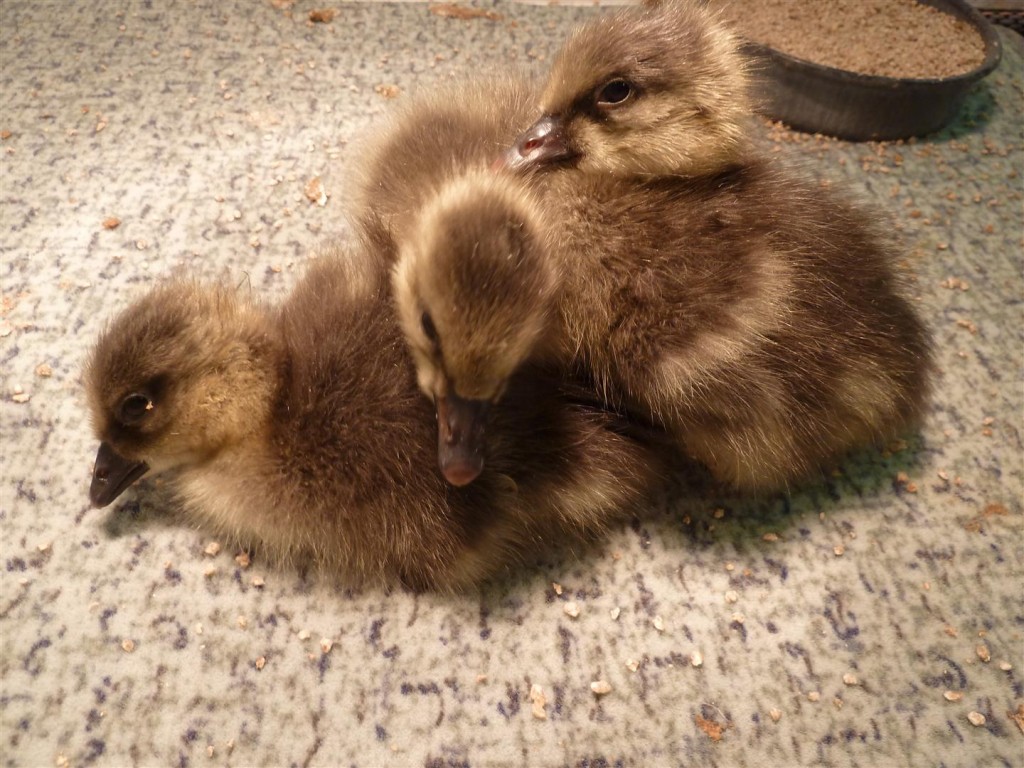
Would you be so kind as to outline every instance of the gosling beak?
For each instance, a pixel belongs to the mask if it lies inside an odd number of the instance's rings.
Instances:
[[[144,462],[135,462],[125,459],[114,451],[108,443],[102,441],[97,454],[89,494],[90,500],[94,507],[101,508],[111,503],[126,489],[149,470],[149,466]]]
[[[563,122],[558,118],[551,116],[543,116],[516,139],[512,147],[505,151],[492,165],[495,170],[506,169],[517,171],[525,170],[555,163],[573,158],[576,153],[570,148],[565,134]]]
[[[438,422],[438,450],[439,464],[442,474],[449,483],[458,487],[467,485],[476,479],[484,468],[485,424],[489,401],[464,399],[451,392],[446,396],[438,398],[436,402]]]

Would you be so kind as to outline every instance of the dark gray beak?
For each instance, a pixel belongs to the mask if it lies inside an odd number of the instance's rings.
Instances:
[[[520,171],[537,168],[573,158],[576,154],[569,146],[562,121],[558,118],[551,116],[543,116],[516,139],[514,143],[494,164],[495,169],[505,169]]]
[[[145,462],[136,462],[128,460],[116,453],[108,443],[102,441],[97,454],[89,494],[90,500],[94,507],[101,508],[111,503],[125,490],[150,469]]]
[[[475,480],[483,470],[485,447],[485,425],[489,401],[464,399],[451,393],[436,400],[438,424],[438,456],[441,472],[449,483],[458,487],[467,485]]]

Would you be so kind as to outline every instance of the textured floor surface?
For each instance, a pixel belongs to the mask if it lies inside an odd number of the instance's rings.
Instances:
[[[315,242],[342,227],[346,147],[391,101],[448,75],[513,64],[541,69],[568,27],[594,10],[497,5],[494,18],[449,19],[416,4],[340,5],[332,23],[311,25],[307,5],[255,0],[59,3],[5,0],[0,8],[0,245],[3,301],[0,322],[0,526],[0,755],[4,765],[790,766],[1023,765],[1024,720],[1024,544],[1022,540],[1024,364],[1021,41],[1007,33],[1005,62],[971,97],[958,123],[938,136],[904,145],[855,145],[764,131],[823,178],[847,182],[891,217],[904,240],[922,311],[935,335],[940,370],[933,408],[922,433],[890,451],[853,458],[827,483],[772,502],[695,498],[682,487],[582,559],[539,564],[478,594],[455,598],[335,589],[295,573],[239,564],[231,550],[207,555],[208,537],[174,523],[158,483],[144,482],[111,510],[93,511],[85,497],[96,446],[85,417],[79,369],[105,318],[171,269],[234,280],[272,298],[289,290]],[[323,206],[310,202],[303,190],[318,176],[329,195]],[[612,690],[597,697],[590,684],[601,678]]]

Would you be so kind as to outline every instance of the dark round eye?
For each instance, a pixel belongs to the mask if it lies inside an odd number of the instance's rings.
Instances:
[[[627,100],[634,92],[633,86],[627,81],[623,79],[615,79],[605,84],[598,90],[596,98],[597,104],[603,106],[620,104]]]
[[[429,313],[425,311],[421,317],[421,325],[424,333],[430,342],[437,344],[438,342],[438,332]]]
[[[117,415],[118,421],[125,425],[133,425],[139,423],[153,407],[153,402],[147,395],[139,393],[132,393],[125,397],[119,405]]]

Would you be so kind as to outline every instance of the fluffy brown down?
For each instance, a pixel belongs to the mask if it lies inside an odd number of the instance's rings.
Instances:
[[[533,118],[537,100],[536,86],[528,78],[509,75],[486,77],[435,85],[396,104],[395,109],[354,148],[350,214],[356,227],[369,230],[382,229],[400,239],[405,238],[417,212],[446,182],[470,169],[488,167]]]

